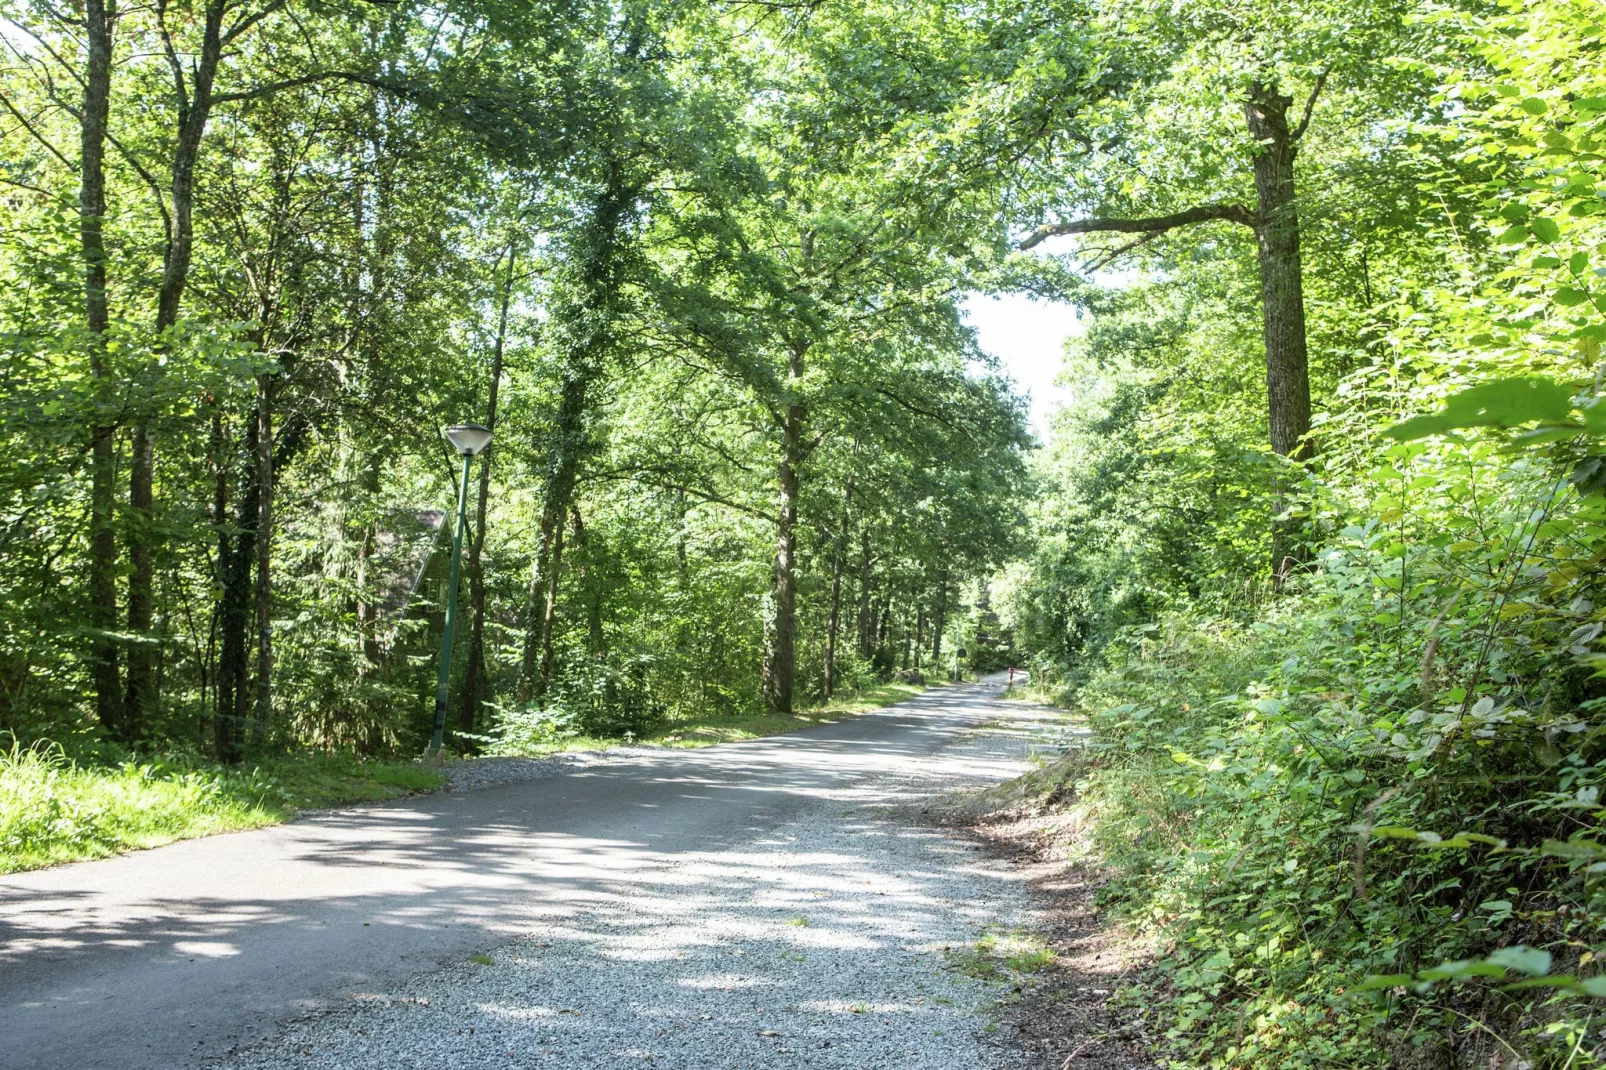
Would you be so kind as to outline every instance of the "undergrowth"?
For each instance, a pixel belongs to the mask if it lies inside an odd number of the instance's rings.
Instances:
[[[752,713],[665,720],[643,731],[603,736],[586,730],[583,715],[557,702],[524,712],[503,711],[494,735],[479,738],[487,755],[525,755],[596,749],[635,744],[693,748],[774,735],[829,723],[904,701],[926,691],[925,685],[889,681],[842,694],[827,703],[788,714]]]
[[[1354,605],[1331,592],[1294,601],[1254,625],[1176,617],[1125,636],[1069,699],[1090,715],[1098,741],[1038,775],[1041,786],[1075,797],[1114,876],[1104,892],[1108,904],[1153,944],[1158,965],[1131,996],[1165,1006],[1169,1066],[1176,1068],[1397,1067],[1587,1068],[1603,1064],[1593,998],[1606,909],[1598,884],[1601,760],[1578,712],[1551,706],[1523,689],[1555,690],[1541,657],[1513,658],[1483,698],[1422,696],[1420,650],[1385,657],[1354,620],[1339,619]]]

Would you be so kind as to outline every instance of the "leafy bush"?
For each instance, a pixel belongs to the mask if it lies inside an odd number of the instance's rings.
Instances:
[[[1606,760],[1602,689],[1585,664],[1601,627],[1586,589],[1595,573],[1575,566],[1602,548],[1601,501],[1577,498],[1546,464],[1520,457],[1510,463],[1485,443],[1429,451],[1398,445],[1377,473],[1371,519],[1341,531],[1303,587],[1252,623],[1175,616],[1124,632],[1074,697],[1092,716],[1101,742],[1082,796],[1097,818],[1098,841],[1117,873],[1108,894],[1161,950],[1154,986],[1169,1003],[1168,1035],[1180,1066],[1482,1065],[1500,1052],[1520,1051],[1537,1065],[1597,1066],[1593,1043],[1585,1044],[1594,957],[1602,945],[1606,903],[1597,871]]]

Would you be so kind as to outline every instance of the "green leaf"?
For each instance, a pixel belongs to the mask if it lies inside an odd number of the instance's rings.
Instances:
[[[1484,960],[1462,960],[1442,964],[1437,967],[1422,971],[1418,976],[1421,980],[1429,981],[1452,980],[1478,976],[1487,977],[1502,978],[1506,976],[1506,969],[1503,965]]]
[[[1560,237],[1560,229],[1558,224],[1553,220],[1546,217],[1541,217],[1533,220],[1528,226],[1529,231],[1540,241],[1548,243],[1556,242]]]
[[[1551,963],[1551,955],[1545,951],[1519,945],[1499,949],[1488,956],[1485,961],[1489,964],[1511,969],[1532,976],[1540,976],[1548,973]]]
[[[1521,109],[1531,115],[1537,116],[1544,115],[1548,110],[1548,104],[1542,98],[1536,97],[1528,97],[1521,102]]]
[[[1389,974],[1387,975],[1369,975],[1361,982],[1353,987],[1350,991],[1370,991],[1410,984],[1414,980],[1411,974]]]
[[[1516,991],[1537,988],[1569,988],[1577,986],[1575,975],[1565,974],[1534,977],[1499,987],[1501,991]]]
[[[1554,299],[1557,304],[1563,307],[1575,307],[1588,301],[1590,296],[1586,291],[1572,287],[1562,287],[1555,292]]]
[[[1540,853],[1545,856],[1565,858],[1594,860],[1606,857],[1606,847],[1593,841],[1580,839],[1568,841],[1544,840]]]
[[[1437,414],[1415,418],[1390,427],[1383,432],[1388,437],[1403,440],[1412,440],[1460,428],[1477,427],[1513,427],[1532,422],[1560,423],[1566,419],[1571,409],[1571,393],[1569,389],[1552,381],[1537,377],[1496,380],[1475,386],[1448,399],[1444,410]]]

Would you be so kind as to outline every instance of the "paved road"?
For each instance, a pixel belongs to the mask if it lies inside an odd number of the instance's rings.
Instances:
[[[940,689],[885,710],[795,734],[693,751],[666,751],[588,767],[540,780],[319,816],[281,827],[196,840],[144,852],[0,879],[0,1068],[186,1068],[274,1034],[281,1020],[504,942],[540,919],[559,917],[617,897],[679,855],[750,841],[843,785],[874,775],[1006,777],[1019,772],[1018,762],[943,751],[977,725],[998,717],[999,680]]]

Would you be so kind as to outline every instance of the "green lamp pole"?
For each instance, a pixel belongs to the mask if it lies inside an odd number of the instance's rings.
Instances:
[[[489,445],[492,437],[492,430],[480,424],[466,423],[446,428],[445,435],[462,458],[462,466],[446,599],[443,641],[438,673],[432,737],[423,762],[427,765],[439,766],[443,761],[441,753],[446,715],[457,598],[461,572],[461,548],[466,519],[466,498],[472,459]]]

